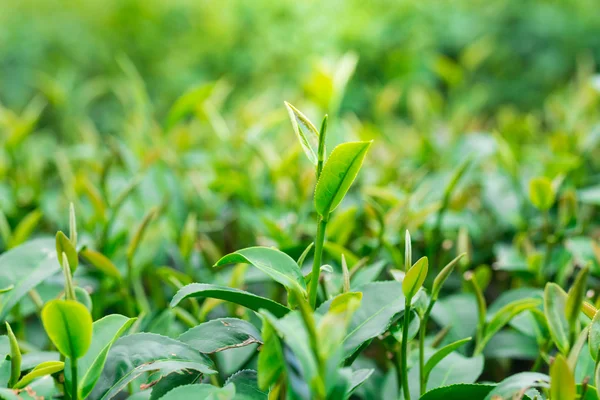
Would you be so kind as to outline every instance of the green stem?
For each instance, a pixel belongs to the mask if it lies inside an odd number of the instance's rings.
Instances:
[[[78,370],[77,359],[75,358],[71,358],[71,399],[74,400],[78,400]]]
[[[408,383],[408,370],[407,366],[408,342],[408,335],[410,320],[410,300],[406,299],[405,303],[404,320],[402,342],[402,361],[401,365],[402,379],[402,387],[404,396],[404,400],[410,400],[410,389]]]
[[[323,248],[325,238],[325,234],[327,222],[325,219],[321,218],[318,224],[317,231],[317,236],[315,242],[315,252],[312,269],[311,278],[309,286],[309,296],[310,304],[313,309],[316,307],[316,303],[319,279],[320,277],[320,270],[322,258]]]
[[[425,361],[424,358],[424,351],[426,331],[426,327],[428,320],[430,314],[435,303],[433,299],[429,304],[420,322],[419,335],[419,370],[420,392],[421,397],[426,391],[427,379],[424,372]]]

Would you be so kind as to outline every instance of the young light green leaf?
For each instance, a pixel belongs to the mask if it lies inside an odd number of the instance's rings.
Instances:
[[[17,339],[14,334],[9,323],[6,320],[7,335],[9,339],[10,351],[10,361],[11,365],[10,370],[10,377],[8,381],[8,386],[12,387],[16,384],[20,377],[22,356]]]
[[[256,327],[247,321],[235,318],[219,318],[201,324],[185,332],[178,337],[178,340],[189,345],[204,354],[210,354],[234,348],[238,348],[253,344],[262,344],[262,339],[260,333]]]
[[[588,341],[589,350],[592,358],[595,361],[597,361],[597,358],[600,351],[600,312],[596,312],[596,313],[590,325]]]
[[[71,270],[73,274],[77,268],[78,264],[78,258],[77,251],[74,246],[72,242],[66,236],[62,231],[58,231],[56,235],[56,251],[58,255],[66,254],[69,265]],[[59,261],[61,265],[64,268],[62,257],[59,257]]]
[[[39,223],[43,215],[40,210],[33,210],[22,219],[15,229],[8,244],[8,248],[11,249],[22,244],[27,240]]]
[[[339,145],[334,149],[325,164],[315,190],[314,201],[316,210],[321,217],[326,220],[329,218],[329,214],[340,204],[356,177],[361,167],[366,154],[372,142],[350,142]]]
[[[554,190],[552,186],[552,182],[548,178],[544,177],[538,177],[531,180],[529,184],[529,192],[530,200],[535,207],[542,211],[548,210],[553,204],[555,200],[555,194]]]
[[[70,226],[69,234],[69,238],[74,248],[78,247],[77,246],[78,233],[77,232],[77,227],[75,211],[73,202],[70,202],[69,211],[69,228]]]
[[[395,281],[386,281],[384,282],[373,282],[356,288],[356,292],[362,292],[362,298],[360,307],[354,313],[348,328],[348,331],[343,341],[344,350],[344,354],[347,359],[351,358],[360,347],[365,343],[387,331],[394,317],[404,310],[405,300],[401,290],[402,288],[401,284]],[[331,300],[324,303],[317,309],[316,313],[322,315],[326,313],[332,302]]]
[[[580,315],[585,296],[588,274],[589,276],[589,266],[586,266],[578,273],[574,283],[570,290],[569,290],[566,302],[565,309],[566,318],[570,328],[570,332],[574,333],[577,328],[578,319]]]
[[[570,345],[569,342],[569,326],[565,314],[565,306],[567,298],[567,294],[556,283],[547,283],[544,292],[544,311],[548,324],[551,336],[559,350],[564,354],[568,354]]]
[[[527,298],[513,301],[500,309],[485,326],[483,337],[477,345],[475,352],[477,353],[483,350],[490,339],[516,316],[523,312],[534,308],[540,305],[540,301],[537,299],[531,299]]]
[[[303,252],[298,259],[297,264],[300,268],[302,267],[304,263],[306,258],[314,246],[314,242],[311,242],[306,248]]]
[[[404,265],[405,271],[409,271],[408,270],[412,264],[412,249],[411,236],[408,230],[406,230],[405,233],[405,263]]]
[[[278,318],[282,317],[290,311],[287,307],[270,299],[258,296],[238,289],[222,286],[207,284],[194,283],[185,286],[176,293],[171,302],[170,306],[175,307],[183,300],[190,297],[202,297],[219,299],[229,301],[233,303],[238,304],[257,312],[262,308],[266,309]]]
[[[567,360],[569,367],[572,371],[575,371],[580,355],[582,350],[585,345],[589,335],[589,326],[583,329],[578,336],[577,339],[573,345],[568,356]]]
[[[306,296],[306,286],[304,278],[298,265],[290,256],[274,248],[262,247],[251,247],[245,249],[239,250],[223,257],[215,265],[215,267],[234,263],[247,263],[256,267],[284,286],[289,289],[297,290]]]
[[[410,300],[415,294],[423,284],[426,278],[428,270],[428,261],[427,257],[422,257],[408,270],[406,274],[402,283],[402,289],[405,297]]]
[[[342,273],[343,279],[342,292],[345,293],[350,291],[350,276],[348,268],[345,257],[342,253]]]
[[[317,165],[317,142],[319,137],[319,133],[316,128],[308,118],[292,105],[288,102],[284,102],[295,133],[306,155],[312,164]]]
[[[425,384],[427,382],[429,375],[435,366],[447,356],[456,350],[463,345],[469,342],[473,338],[469,337],[468,338],[462,339],[449,344],[436,351],[427,361],[424,367],[424,374]]]
[[[127,249],[127,259],[132,260],[135,253],[142,239],[147,228],[150,223],[158,214],[160,210],[160,207],[154,207],[145,215],[142,221],[136,231]]]
[[[441,289],[443,285],[454,269],[455,265],[460,259],[466,255],[466,253],[462,253],[455,258],[446,265],[438,274],[434,280],[432,288],[431,297],[432,300],[435,301],[437,300]]]
[[[56,373],[62,371],[64,367],[64,363],[60,361],[47,361],[38,365],[30,372],[18,381],[14,387],[16,389],[22,389],[28,385],[37,378]]]
[[[92,318],[87,308],[82,304],[72,300],[52,300],[46,304],[42,311],[41,316],[44,328],[52,342],[61,353],[65,356],[74,359],[82,358],[90,347],[92,335]]]
[[[575,378],[573,372],[571,371],[565,358],[562,354],[558,354],[554,360],[550,368],[550,399],[571,400],[576,400],[576,387]]]
[[[102,272],[102,273],[106,275],[114,278],[119,280],[123,277],[120,272],[117,268],[107,257],[100,253],[94,250],[87,248],[85,248],[80,251],[80,255],[86,263]]]

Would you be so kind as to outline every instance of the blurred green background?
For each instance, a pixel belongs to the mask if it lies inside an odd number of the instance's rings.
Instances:
[[[364,173],[347,203],[362,226],[362,234],[343,242],[359,255],[365,253],[379,232],[372,208],[362,207],[358,192],[382,209],[390,244],[401,243],[399,231],[434,227],[444,188],[458,165],[470,156],[475,162],[451,199],[442,227],[447,238],[455,238],[460,226],[466,226],[473,241],[481,246],[480,261],[492,262],[493,243],[508,240],[529,224],[532,211],[527,199],[527,184],[533,176],[543,175],[590,207],[586,215],[595,217],[599,202],[599,79],[595,76],[600,58],[600,25],[596,0],[400,1],[255,1],[128,0],[82,1],[2,1],[0,16],[0,201],[3,248],[13,247],[30,236],[66,228],[69,202],[73,201],[89,242],[113,258],[122,252],[132,224],[139,222],[152,206],[166,204],[152,240],[163,245],[149,248],[148,260],[177,240],[185,221],[193,214],[201,223],[199,230],[220,252],[260,242],[301,248],[313,233],[311,208],[312,172],[295,141],[282,101],[289,100],[318,124],[323,113],[330,114],[329,148],[344,140],[376,140]],[[127,188],[134,188],[120,207],[113,208]]]

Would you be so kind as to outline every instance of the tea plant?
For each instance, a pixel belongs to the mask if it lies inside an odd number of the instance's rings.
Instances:
[[[453,204],[473,195],[473,174],[480,173],[481,159],[466,156],[443,180],[435,180],[440,197],[429,205],[424,186],[412,182],[406,198],[385,181],[355,190],[364,162],[386,156],[376,142],[365,140],[340,143],[328,154],[326,146],[337,131],[325,115],[319,129],[293,105],[285,103],[292,129],[311,166],[305,173],[297,149],[275,163],[264,149],[248,138],[243,144],[253,147],[281,195],[268,192],[262,182],[242,180],[246,161],[255,162],[255,157],[233,152],[217,162],[218,182],[212,188],[219,196],[221,219],[211,220],[199,211],[184,213],[173,233],[179,199],[176,190],[147,208],[143,173],[165,178],[165,169],[141,169],[137,177],[121,176],[120,164],[135,163],[131,154],[121,148],[98,163],[98,183],[84,175],[75,176],[67,159],[56,160],[63,170],[64,185],[77,203],[69,204],[68,235],[60,231],[51,239],[41,237],[28,240],[44,216],[34,209],[13,228],[3,213],[0,220],[6,251],[0,255],[0,317],[5,323],[6,335],[0,337],[0,398],[135,399],[213,398],[218,399],[338,399],[355,398],[448,399],[597,399],[600,380],[600,328],[594,280],[600,255],[597,244],[587,237],[587,217],[594,214],[564,182],[565,178],[532,177],[526,191],[519,181],[514,149],[498,139],[499,160],[513,175],[521,201],[518,208],[531,222],[518,221],[513,242],[497,242],[487,248]],[[164,130],[174,138],[197,99],[204,103],[215,88],[203,87],[185,94],[169,113]],[[483,250],[494,253],[494,268],[485,264]],[[177,165],[167,153],[157,152],[167,165]],[[260,210],[267,205],[276,211],[274,216]],[[212,191],[200,186],[197,192],[204,196]],[[284,217],[292,209],[295,217],[288,223]],[[124,60],[133,82],[136,74]],[[269,204],[282,195],[282,204]],[[193,185],[202,185],[189,173]],[[296,198],[285,197],[292,190]]]

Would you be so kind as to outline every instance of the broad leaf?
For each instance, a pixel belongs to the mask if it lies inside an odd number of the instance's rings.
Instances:
[[[422,396],[419,400],[463,400],[467,399],[474,400],[481,400],[493,389],[493,385],[475,384],[457,384],[453,385],[439,387],[429,391]]]
[[[37,239],[28,242],[18,247],[4,253],[0,257],[0,288],[4,288],[13,285],[13,289],[0,295],[0,320],[5,320],[12,309],[29,291],[51,276],[60,271],[60,266],[56,258],[55,243],[55,239]]]
[[[282,317],[290,311],[288,308],[281,304],[267,298],[261,297],[245,291],[233,288],[208,284],[195,283],[185,286],[178,291],[170,303],[171,307],[175,307],[184,299],[189,298],[204,297],[225,300],[233,303],[238,304],[257,312],[261,309],[267,310],[277,317]]]
[[[274,248],[262,247],[250,247],[230,254],[225,256],[218,261],[214,266],[219,266],[234,263],[247,263],[256,267],[284,286],[289,289],[300,291],[301,293],[306,294],[306,286],[305,281],[299,266],[293,259],[286,254]]]
[[[177,387],[171,391],[167,392],[165,396],[161,397],[161,400],[171,400],[194,399],[217,400],[233,400],[236,395],[236,388],[232,383],[221,388],[220,387],[207,384],[193,384],[191,385],[185,385]]]
[[[508,399],[512,398],[513,395],[524,392],[529,388],[549,388],[550,377],[544,374],[533,372],[522,372],[511,376],[498,383],[496,387],[485,397],[485,400],[493,400],[497,398]]]
[[[226,382],[225,387],[232,383],[235,387],[235,400],[266,400],[268,397],[268,392],[260,390],[258,387],[257,378],[257,372],[252,370],[242,370],[231,376]]]
[[[449,344],[436,351],[427,361],[424,367],[424,372],[425,382],[427,382],[429,375],[435,366],[440,363],[443,359],[456,350],[471,340],[470,337]]]
[[[42,311],[41,316],[44,328],[52,342],[61,353],[67,357],[77,359],[85,355],[91,343],[92,335],[92,318],[87,308],[82,304],[72,300],[52,300],[46,304]]]
[[[316,186],[314,198],[314,202],[316,210],[322,218],[328,219],[329,215],[341,202],[357,175],[362,165],[365,155],[372,142],[348,142],[337,146],[332,152],[325,164],[319,180]]]
[[[194,370],[206,374],[217,373],[213,369],[213,363],[209,358],[190,346],[177,340],[151,333],[139,333],[122,337],[115,342],[110,350],[100,377],[92,392],[91,397],[109,399],[117,394],[130,382],[134,379],[149,371],[157,371],[151,378],[154,383],[163,377],[177,371],[188,370]]]
[[[343,342],[344,353],[346,358],[352,356],[357,349],[367,341],[374,338],[387,331],[394,317],[399,313],[404,310],[404,298],[402,294],[402,284],[395,281],[369,283],[355,290],[362,292],[362,298],[360,306],[353,315]],[[318,308],[317,313],[322,315],[326,313],[332,301],[328,301]]]
[[[208,354],[218,352],[229,349],[241,347],[256,343],[262,344],[261,335],[257,328],[249,322],[240,319],[232,318],[222,318],[209,321],[192,328],[179,336],[178,340],[189,345],[202,353]]]
[[[78,362],[79,390],[80,398],[85,399],[91,393],[103,370],[109,350],[116,340],[125,333],[136,319],[114,314],[105,317],[93,323],[92,328],[92,343],[87,353]],[[71,382],[71,374],[70,370],[71,360],[66,361],[65,378],[67,382]],[[71,387],[66,384],[66,388]]]

